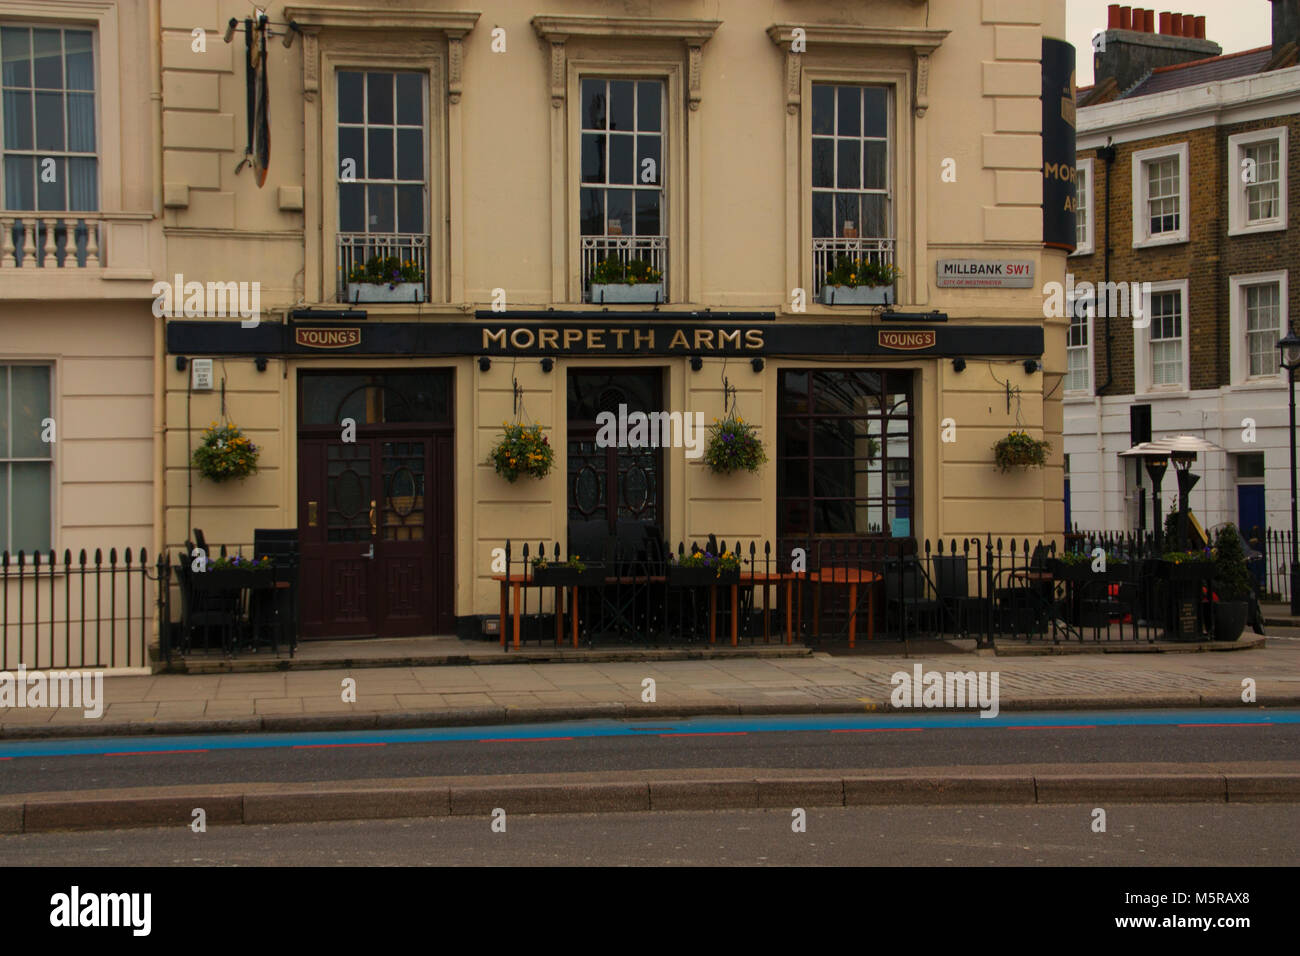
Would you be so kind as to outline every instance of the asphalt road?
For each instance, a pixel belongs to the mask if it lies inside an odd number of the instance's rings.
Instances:
[[[195,834],[185,825],[161,829],[0,836],[0,866],[108,866],[557,865],[652,865],[1051,866],[1294,866],[1300,863],[1300,806],[1289,803],[1106,806],[1106,833],[1093,832],[1093,806],[808,808],[805,833],[793,832],[791,810],[778,810],[513,816],[506,819],[506,833],[493,832],[488,817],[222,827]],[[1215,917],[1249,912],[1249,908],[1218,907]],[[1197,889],[1226,889],[1202,878]]]
[[[890,715],[630,721],[591,721],[561,724],[409,731],[159,738],[101,738],[93,741],[7,742],[0,751],[0,793],[219,783],[328,781],[353,779],[667,769],[773,768],[819,770],[953,766],[1009,766],[1022,764],[1193,763],[1294,761],[1300,753],[1300,724],[1295,711],[1089,713],[1005,715],[993,721],[934,719]],[[1230,719],[1273,719],[1275,724],[1220,725]],[[172,752],[137,752],[146,746]]]

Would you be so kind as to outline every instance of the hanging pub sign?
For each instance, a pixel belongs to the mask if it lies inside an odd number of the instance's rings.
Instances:
[[[1072,45],[1061,40],[1045,37],[1042,41],[1042,78],[1043,232],[1043,245],[1073,252],[1077,244],[1076,221],[1076,204],[1075,51]]]

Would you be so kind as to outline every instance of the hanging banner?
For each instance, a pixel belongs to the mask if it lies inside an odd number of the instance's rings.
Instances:
[[[250,116],[250,134],[251,162],[259,189],[264,185],[268,173],[270,153],[270,135],[268,105],[269,92],[267,71],[268,63],[266,44],[268,25],[267,19],[264,14],[257,23],[255,42],[249,46],[250,73],[253,89],[253,101]]]
[[[1061,40],[1044,37],[1042,41],[1042,77],[1043,241],[1045,246],[1074,252],[1077,243],[1076,222],[1076,205],[1075,51],[1072,45]]]

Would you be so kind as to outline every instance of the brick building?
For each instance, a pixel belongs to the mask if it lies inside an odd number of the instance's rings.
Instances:
[[[1115,283],[1089,307],[1086,287],[1075,297],[1063,390],[1068,522],[1082,529],[1129,530],[1139,525],[1139,465],[1117,455],[1131,445],[1131,407],[1149,407],[1153,437],[1177,434],[1199,435],[1226,450],[1203,456],[1194,469],[1203,478],[1192,493],[1192,508],[1206,527],[1229,520],[1246,528],[1283,526],[1287,507],[1289,454],[1286,379],[1277,362],[1276,342],[1298,312],[1300,289],[1290,275],[1300,251],[1297,223],[1300,156],[1290,144],[1300,126],[1300,68],[1295,67],[1300,0],[1275,0],[1271,46],[1228,54],[1206,39],[1206,18],[1111,6],[1108,26],[1095,42],[1096,84],[1079,92],[1077,163],[1079,188],[1078,248],[1066,268],[1075,283]],[[1173,481],[1162,488],[1166,506],[1174,495]]]

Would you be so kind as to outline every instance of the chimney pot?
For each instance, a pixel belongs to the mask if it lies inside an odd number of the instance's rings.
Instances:
[[[1108,14],[1107,29],[1115,29],[1120,27],[1120,5],[1116,3],[1108,5]]]
[[[1182,26],[1183,15],[1180,13],[1170,13],[1170,33],[1174,36],[1183,36]]]
[[[1133,12],[1131,6],[1120,6],[1118,9],[1118,21],[1115,26],[1119,29],[1128,30],[1132,30],[1132,16]]]
[[[1206,16],[1202,15],[1194,17],[1194,37],[1198,39],[1206,39]]]
[[[1144,9],[1144,33],[1155,33],[1155,11],[1151,9]]]
[[[1171,26],[1172,14],[1168,12],[1161,12],[1159,15],[1159,34],[1166,35],[1171,32]]]
[[[1183,36],[1186,38],[1194,38],[1195,34],[1195,19],[1193,15],[1185,14],[1183,20]]]

